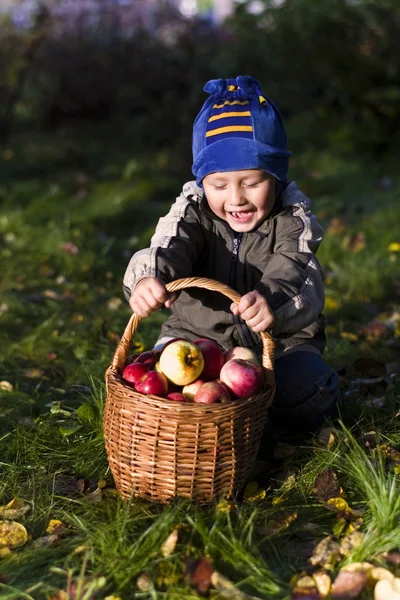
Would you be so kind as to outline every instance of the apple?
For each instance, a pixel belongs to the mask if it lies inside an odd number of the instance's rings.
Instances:
[[[196,379],[195,381],[184,386],[182,390],[183,395],[185,395],[187,399],[192,400],[193,400],[195,395],[198,390],[205,382],[203,379]]]
[[[134,362],[129,364],[123,369],[122,374],[122,378],[126,381],[130,383],[134,384],[146,374],[149,370],[148,364]]]
[[[172,392],[167,394],[166,398],[172,400],[180,402],[188,402],[189,400],[183,393],[177,392]]]
[[[255,352],[249,348],[240,346],[237,346],[230,349],[224,353],[225,363],[232,359],[241,359],[249,361],[256,365],[260,366],[260,362]]]
[[[192,343],[186,340],[177,340],[170,343],[163,348],[160,358],[160,367],[161,371],[168,379],[177,385],[185,385],[192,382],[198,378],[204,367],[204,361],[202,353],[199,347]]]
[[[147,364],[149,367],[149,369],[153,369],[157,361],[159,360],[160,352],[159,350],[152,350],[148,351],[145,351],[140,354],[135,360],[134,362],[137,362]]]
[[[144,394],[148,394],[160,396],[166,396],[168,389],[168,383],[167,378],[163,374],[158,372],[154,370],[149,370],[143,377],[137,381],[135,385],[135,389],[139,392]]]
[[[236,358],[238,359],[232,359],[225,363],[220,372],[220,379],[236,397],[248,397],[260,389],[263,383],[263,372],[261,366],[249,361]]]
[[[194,403],[210,404],[218,402],[222,403],[227,402],[231,400],[231,395],[229,391],[225,385],[220,381],[211,381],[205,383],[199,388],[194,397]]]
[[[211,381],[217,379],[225,360],[223,352],[218,343],[207,338],[201,338],[194,341],[193,343],[199,347],[202,353],[204,360],[204,366],[200,377],[205,381]]]

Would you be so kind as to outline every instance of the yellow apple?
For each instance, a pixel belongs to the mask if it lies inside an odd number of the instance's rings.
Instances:
[[[240,359],[249,361],[256,365],[260,365],[260,362],[255,352],[249,348],[240,346],[237,346],[230,349],[224,353],[225,362],[234,359]]]
[[[204,367],[204,359],[200,348],[191,342],[184,340],[177,340],[169,343],[163,349],[160,357],[159,366],[162,373],[172,382],[177,385],[183,386],[189,384],[199,377]]]

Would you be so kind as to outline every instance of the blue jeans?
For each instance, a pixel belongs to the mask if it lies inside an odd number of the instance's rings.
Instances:
[[[317,353],[299,350],[283,356],[275,361],[276,395],[270,411],[271,419],[271,425],[275,425],[286,430],[303,431],[313,429],[322,423],[325,417],[332,415],[340,402],[340,390],[338,374],[324,362],[323,358]]]

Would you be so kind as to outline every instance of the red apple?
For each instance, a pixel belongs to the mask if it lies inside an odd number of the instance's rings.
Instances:
[[[141,353],[135,360],[135,362],[143,363],[148,365],[149,369],[153,369],[158,360],[159,360],[160,352],[159,350],[149,350],[151,351],[146,351]]]
[[[255,352],[247,347],[237,346],[230,349],[224,353],[224,358],[226,362],[233,359],[241,359],[249,361],[259,366],[260,365],[260,361],[257,356]]]
[[[221,370],[220,375],[221,380],[236,397],[248,397],[260,389],[263,383],[263,373],[262,368],[249,361],[238,359],[232,359],[225,363]]]
[[[179,402],[188,402],[189,400],[183,393],[177,392],[172,392],[167,394],[166,398],[172,400]]]
[[[140,379],[149,371],[149,367],[144,363],[139,363],[135,362],[127,365],[124,369],[122,373],[122,378],[126,381],[130,383],[135,384]]]
[[[189,400],[193,400],[195,395],[198,390],[205,382],[203,379],[197,379],[193,382],[188,384],[183,387],[182,392]]]
[[[210,404],[218,402],[222,403],[227,402],[231,400],[231,394],[227,388],[222,382],[218,381],[212,381],[204,383],[197,392],[194,397],[194,402],[199,403],[206,404]]]
[[[200,374],[204,365],[204,360],[200,348],[191,342],[184,340],[177,340],[169,344],[162,350],[160,358],[160,368],[162,373],[171,381],[177,385],[185,385],[194,381]]]
[[[217,379],[225,360],[223,352],[218,343],[207,338],[201,338],[194,341],[194,344],[199,347],[203,355],[204,361],[204,366],[200,377],[205,381],[211,381]]]
[[[148,371],[135,385],[135,389],[139,392],[144,394],[148,394],[160,396],[166,396],[168,389],[168,382],[164,374],[155,371]]]

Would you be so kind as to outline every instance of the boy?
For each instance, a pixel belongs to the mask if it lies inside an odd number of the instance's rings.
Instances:
[[[180,337],[191,340],[201,337],[213,338],[225,350],[236,345],[247,346],[261,353],[259,332],[268,330],[276,342],[275,370],[277,390],[272,412],[273,421],[287,429],[309,429],[322,422],[325,416],[331,413],[339,399],[338,375],[321,359],[325,343],[323,315],[324,295],[321,267],[314,255],[324,234],[310,208],[310,202],[293,182],[287,182],[289,153],[286,147],[286,132],[280,113],[274,103],[263,95],[258,82],[248,75],[234,79],[209,81],[203,89],[211,94],[193,123],[193,172],[197,181],[187,183],[166,217],[160,218],[149,248],[134,253],[124,277],[124,292],[133,311],[143,318],[164,306],[171,309],[171,314],[164,324],[157,345],[161,346],[171,338]],[[229,285],[242,295],[239,303],[232,303],[220,293],[195,288],[181,291],[178,297],[167,293],[165,283],[184,277],[208,277]]]

